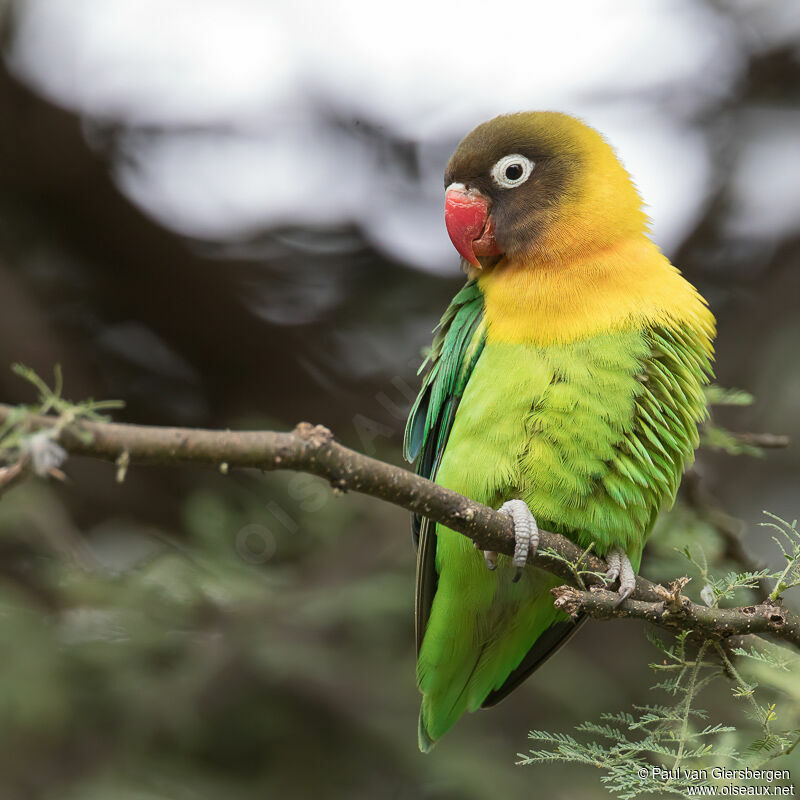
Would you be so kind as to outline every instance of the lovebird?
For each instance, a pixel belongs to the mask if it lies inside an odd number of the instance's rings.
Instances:
[[[466,712],[490,706],[507,696],[571,635],[578,626],[555,607],[549,590],[563,581],[525,561],[538,544],[538,526],[564,535],[607,560],[609,584],[618,582],[621,601],[632,592],[644,545],[660,510],[673,503],[680,479],[698,444],[698,426],[706,412],[703,387],[711,378],[715,321],[707,303],[653,243],[639,193],[610,145],[598,132],[572,116],[552,111],[501,115],[476,127],[459,144],[445,168],[445,224],[468,278],[436,329],[421,390],[408,419],[403,452],[423,476],[512,516],[517,548],[513,557],[478,551],[467,537],[423,518],[414,521],[417,550],[416,603],[417,680],[422,696],[418,730],[419,748],[425,753]]]

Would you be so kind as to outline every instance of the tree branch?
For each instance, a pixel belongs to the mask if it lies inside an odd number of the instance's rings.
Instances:
[[[556,587],[550,591],[555,597],[554,605],[574,617],[583,614],[599,619],[630,618],[646,620],[661,627],[677,630],[690,630],[707,638],[719,639],[752,634],[770,634],[800,648],[800,617],[779,606],[768,603],[740,608],[729,609],[711,608],[694,603],[679,593],[685,582],[677,581],[672,586],[672,592],[657,585],[655,590],[663,594],[661,602],[650,602],[631,598],[619,606],[616,593],[596,587],[589,591],[581,591],[569,586]]]
[[[356,491],[419,513],[472,539],[479,548],[512,555],[515,546],[511,518],[409,471],[368,457],[336,443],[329,429],[303,422],[289,433],[262,431],[221,431],[82,421],[77,421],[62,427],[57,441],[68,453],[107,460],[118,465],[121,470],[131,464],[196,464],[222,468],[252,468],[268,471],[289,469],[314,474],[328,481],[335,491]],[[611,592],[579,591],[560,586],[563,607],[570,612],[579,611],[601,619],[613,617],[641,617],[674,628],[680,619],[685,619],[685,627],[696,624],[710,635],[722,637],[736,633],[766,632],[800,647],[800,621],[787,610],[771,607],[784,621],[758,622],[761,617],[747,609],[707,609],[681,597],[682,616],[665,610],[665,589],[639,576],[631,599],[616,607],[617,596]],[[535,565],[573,584],[577,583],[573,565],[580,562],[583,570],[605,573],[605,561],[586,552],[564,536],[542,530]],[[27,430],[50,430],[59,425],[59,418],[32,414],[24,418]],[[0,425],[7,421],[15,408],[0,403]],[[595,587],[604,585],[599,578],[587,573],[584,583]]]

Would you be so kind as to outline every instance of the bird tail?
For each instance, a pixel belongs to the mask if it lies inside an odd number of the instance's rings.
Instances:
[[[418,728],[418,743],[420,751],[426,754],[430,752],[436,742],[428,733],[422,710],[421,710],[419,715]]]
[[[465,712],[479,710],[489,695],[501,688],[545,630],[558,620],[567,620],[566,616],[554,608],[548,589],[559,580],[530,575],[515,585],[511,580],[512,571],[509,564],[498,579],[491,577],[489,603],[483,602],[484,598],[455,591],[441,597],[437,594],[438,611],[429,621],[418,659],[416,680],[423,695],[418,730],[419,747],[422,752],[429,752],[436,740],[445,734]]]

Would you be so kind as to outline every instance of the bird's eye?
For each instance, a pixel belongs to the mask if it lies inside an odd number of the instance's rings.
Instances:
[[[534,162],[522,155],[518,154],[512,154],[503,157],[494,165],[491,171],[492,178],[499,187],[507,189],[516,187],[523,183],[529,178],[534,166]]]

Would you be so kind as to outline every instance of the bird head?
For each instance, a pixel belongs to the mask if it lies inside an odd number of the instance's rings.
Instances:
[[[476,270],[487,269],[504,258],[515,260],[555,261],[612,245],[618,239],[646,231],[648,220],[641,207],[641,200],[631,179],[602,135],[572,116],[555,112],[527,112],[499,116],[476,127],[461,141],[445,169],[445,221],[450,238],[463,259]]]

